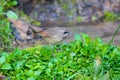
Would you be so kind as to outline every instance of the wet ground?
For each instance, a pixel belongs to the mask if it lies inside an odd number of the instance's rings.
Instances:
[[[96,25],[91,25],[93,24],[89,25],[88,24],[86,25],[84,24],[75,26],[75,25],[69,27],[65,27],[68,28],[71,32],[72,33],[61,42],[69,42],[74,40],[74,35],[78,33],[85,33],[89,35],[90,37],[94,39],[95,38],[101,38],[104,40],[102,41],[109,42],[111,40],[114,33],[117,28],[120,24],[120,21],[115,21],[117,22],[110,22],[100,23]],[[22,48],[22,49],[27,47],[41,45],[48,45],[47,41],[46,41],[43,39],[39,39],[34,41],[36,42],[32,44],[32,43],[27,44],[29,45],[21,45],[20,48]],[[120,29],[119,31],[115,37],[114,42],[115,44],[120,45]]]
[[[65,38],[67,39],[63,41],[68,42],[72,40],[73,40],[74,35],[77,33],[85,33],[89,35],[90,37],[94,39],[95,38],[102,38],[103,40],[103,41],[107,42],[112,39],[112,37],[115,31],[120,24],[120,21],[115,21],[117,22],[110,22],[100,23],[96,25],[83,25],[71,27],[67,27],[70,29],[71,32],[72,30],[73,34],[67,38]],[[120,29],[119,31],[115,37],[114,41],[115,43],[115,44],[119,45],[120,43]]]

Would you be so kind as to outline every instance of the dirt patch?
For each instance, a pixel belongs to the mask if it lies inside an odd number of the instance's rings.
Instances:
[[[66,27],[69,31],[70,29],[71,34],[64,39],[61,43],[64,42],[69,42],[74,40],[74,35],[78,33],[86,33],[87,34],[94,39],[95,38],[102,38],[103,40],[103,41],[107,42],[111,40],[114,33],[114,32],[120,24],[120,21],[116,21],[118,22],[110,22],[102,23],[95,25],[84,25],[86,26],[82,25],[76,26],[75,25],[71,27]],[[33,41],[36,43],[31,43],[31,42],[27,44],[19,46],[19,47],[23,49],[24,48],[30,47],[31,46],[44,45],[48,45],[50,44],[46,41],[44,40],[46,39],[37,39]],[[114,43],[118,45],[119,45],[120,41],[120,30],[116,36],[115,35]]]
[[[114,30],[118,27],[119,23],[120,22],[107,22],[105,23],[100,23],[96,25],[85,25],[84,27],[84,25],[72,27],[68,28],[71,30],[74,32],[74,31],[79,33],[80,32],[86,33],[90,35],[92,37],[104,37],[108,36],[109,33],[109,35],[114,33]]]
[[[86,26],[82,25],[78,26],[68,27],[70,30],[71,32],[72,30],[73,34],[71,34],[68,38],[63,41],[67,42],[72,41],[75,34],[78,33],[86,33],[87,34],[94,39],[95,38],[102,38],[103,40],[103,41],[107,42],[112,39],[112,37],[114,33],[114,32],[120,24],[120,21],[116,21],[118,22],[110,22],[102,23],[95,25],[84,25]],[[119,31],[114,40],[114,42],[117,43],[115,44],[120,43],[120,31]]]

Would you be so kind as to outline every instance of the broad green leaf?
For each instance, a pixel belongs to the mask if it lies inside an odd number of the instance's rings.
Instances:
[[[35,71],[34,75],[37,76],[38,76],[43,72],[40,70],[36,71]]]
[[[35,70],[40,68],[40,64],[39,63],[35,66],[34,66],[32,70]],[[35,61],[36,61],[36,60],[35,59]]]
[[[20,69],[23,65],[24,61],[19,61],[18,63],[17,61],[16,69]]]
[[[53,68],[53,64],[50,62],[49,61],[48,66],[51,70]]]
[[[70,56],[73,57],[77,54],[75,53],[70,53]]]
[[[48,68],[46,70],[47,75],[50,75],[51,70],[52,69]]]
[[[33,77],[31,77],[26,80],[35,80],[35,78]]]
[[[12,5],[17,5],[17,1],[12,1]]]
[[[77,40],[81,40],[81,39],[79,34],[75,34],[75,35],[74,39]]]
[[[34,76],[34,71],[33,70],[29,70],[27,74],[29,76]]]
[[[3,13],[3,9],[4,8],[0,7],[0,14]]]
[[[6,63],[0,68],[2,69],[6,69],[7,70],[12,69],[11,64],[7,63]]]
[[[1,56],[3,57],[0,57],[0,65],[2,65],[5,61],[6,60],[5,56]]]
[[[7,11],[6,16],[11,19],[18,19],[18,15],[16,14],[12,11]]]

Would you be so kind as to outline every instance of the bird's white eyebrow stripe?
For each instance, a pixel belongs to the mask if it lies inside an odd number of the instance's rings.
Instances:
[[[68,33],[63,36],[65,37],[70,34]]]

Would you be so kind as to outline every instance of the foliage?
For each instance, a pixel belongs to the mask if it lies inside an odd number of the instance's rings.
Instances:
[[[77,22],[79,22],[83,21],[82,17],[78,16],[77,18]]]
[[[6,18],[6,14],[7,10],[11,8],[13,6],[17,4],[18,3],[14,0],[10,1],[12,0],[1,0],[0,3],[0,52],[4,50],[9,50],[11,47],[11,42],[12,36],[10,28],[10,24],[8,20]],[[12,13],[7,13],[7,15],[9,15],[10,18],[10,14]]]
[[[0,3],[0,19],[4,18],[4,12],[11,8],[11,7],[16,5],[17,4],[16,0],[11,0],[13,1],[9,0],[1,0]]]
[[[11,40],[13,37],[11,33],[10,27],[10,23],[6,20],[2,20],[1,22],[0,20],[0,52],[4,50],[8,50],[12,48]]]
[[[0,54],[0,66],[1,70],[0,74],[5,75],[8,79],[8,77],[12,80],[57,80],[119,80],[120,78],[120,48],[110,45],[103,43],[102,40],[98,39],[96,39],[93,41],[88,35],[84,34],[82,34],[82,38],[81,39],[79,34],[76,34],[75,39],[75,41],[69,43],[65,43],[56,45],[48,46],[38,46],[30,48],[25,49],[21,51],[22,50],[17,49],[13,52],[9,54],[8,53],[4,53]]]
[[[113,21],[117,20],[117,15],[115,13],[111,12],[105,12],[104,15],[104,20],[107,21]]]
[[[29,16],[24,13],[23,11],[16,9],[14,9],[15,13],[18,15],[20,20],[24,21],[29,24],[37,26],[41,26],[41,22],[33,19]]]
[[[17,20],[18,19],[18,15],[17,15],[12,11],[7,11],[6,16],[8,17],[6,18],[13,19]]]
[[[76,12],[76,8],[74,4],[76,4],[76,0],[57,0],[57,2],[58,2],[60,7],[65,11],[67,17],[68,16],[70,18],[76,17],[75,16],[74,12],[75,13]]]

